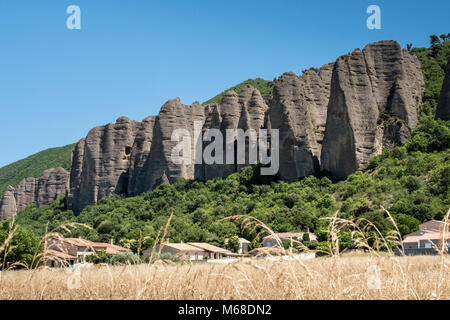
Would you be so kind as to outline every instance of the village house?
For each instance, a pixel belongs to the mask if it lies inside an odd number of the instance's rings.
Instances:
[[[274,247],[278,246],[278,243],[276,239],[278,237],[281,242],[288,241],[294,242],[303,241],[303,237],[305,233],[305,232],[291,233],[292,232],[287,232],[283,233],[275,233],[274,235],[270,235],[264,238],[263,239],[263,247]],[[310,232],[306,232],[309,234],[310,241],[313,242],[317,241],[317,236]]]
[[[450,230],[448,225],[446,230],[444,230],[444,223],[436,220],[432,220],[419,225],[419,230],[413,233],[406,235],[403,241],[403,245],[404,251],[406,255],[416,255],[437,254],[436,248],[442,249],[443,239],[446,243],[447,248],[450,248]],[[397,250],[397,254],[401,254],[399,250]]]
[[[109,254],[113,255],[119,252],[129,251],[130,250],[113,244],[112,237],[109,243],[99,243],[80,238],[59,238],[48,240],[45,251],[45,262],[48,267],[56,267],[64,265],[73,265],[79,263],[86,263],[86,256],[93,254],[99,251],[104,251]]]
[[[241,254],[248,254],[249,252],[249,247],[250,241],[247,240],[243,238],[239,238],[239,249],[238,253]]]
[[[166,243],[162,245],[158,245],[154,248],[149,248],[142,253],[147,256],[153,252],[170,253],[171,255],[180,257],[180,258],[192,261],[202,261],[205,259],[221,259],[223,254],[227,253],[228,250],[206,243],[188,242],[190,243]]]
[[[207,255],[204,250],[190,245],[185,243],[166,243],[161,245],[157,245],[154,249],[150,248],[143,252],[144,255],[149,255],[153,252],[156,253],[160,252],[161,253],[170,253],[171,255],[180,257],[180,258],[192,261],[199,261],[203,260],[203,257]]]
[[[223,254],[225,254],[229,252],[229,250],[224,249],[207,243],[189,242],[188,243],[189,245],[202,249],[205,251],[209,259],[221,259]]]

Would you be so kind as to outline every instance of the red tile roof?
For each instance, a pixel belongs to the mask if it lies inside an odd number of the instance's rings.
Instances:
[[[66,253],[51,249],[47,249],[45,252],[45,255],[49,256],[53,256],[62,259],[66,259],[68,260],[73,259],[77,259],[77,257],[70,255]]]

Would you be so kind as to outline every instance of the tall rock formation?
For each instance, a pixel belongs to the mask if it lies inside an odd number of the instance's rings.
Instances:
[[[153,130],[156,118],[155,116],[149,116],[142,122],[135,138],[131,154],[129,175],[130,175],[128,187],[128,192],[130,196],[135,196],[145,191],[146,186],[142,179],[149,165],[148,161],[153,140]]]
[[[9,185],[3,196],[3,198],[0,204],[0,220],[4,220],[12,218],[16,213],[17,211],[16,200],[14,196],[14,188],[10,186]]]
[[[183,105],[179,98],[169,101],[162,107],[158,116],[146,118],[143,122],[133,121],[125,117],[119,118],[114,124],[93,128],[85,139],[80,140],[72,154],[72,163],[68,207],[78,214],[85,207],[96,203],[100,199],[115,194],[123,194],[127,196],[134,196],[146,191],[150,190],[163,181],[174,182],[181,178],[194,179],[194,153],[192,149],[192,160],[190,165],[175,165],[171,159],[172,148],[178,143],[170,140],[174,129],[186,129],[193,136],[194,121],[199,121],[203,124],[205,116],[205,109],[197,102],[191,106]]]
[[[399,44],[394,41],[381,41],[367,46],[363,51],[357,49],[352,53],[341,57],[336,61],[332,75],[330,100],[328,106],[327,122],[322,152],[321,163],[322,170],[330,172],[333,178],[337,180],[345,179],[348,175],[368,164],[370,158],[381,153],[383,148],[403,141],[394,141],[406,133],[407,127],[416,127],[421,98],[424,88],[424,82],[419,60],[401,48]],[[397,119],[394,126],[384,118],[391,119]]]
[[[236,136],[228,142],[230,145],[228,149],[232,154],[229,155],[230,159],[234,159],[233,164],[226,164],[227,154],[227,130],[242,129],[244,134],[250,129],[258,133],[261,128],[264,128],[266,114],[268,107],[259,91],[250,85],[246,85],[238,95],[235,91],[229,91],[225,93],[220,104],[214,104],[206,106],[206,119],[203,128],[202,137],[207,129],[217,129],[222,133],[223,139],[223,164],[208,164],[204,162],[196,166],[195,178],[201,180],[206,180],[218,177],[225,177],[233,173],[238,171],[242,168],[251,164],[249,155],[250,147],[248,138],[244,141],[245,155],[243,163],[238,163],[237,158],[237,138]],[[202,145],[204,150],[207,146],[213,142],[204,141]]]
[[[448,121],[449,119],[450,121],[450,59],[449,59],[446,72],[445,78],[441,92],[439,103],[437,107],[436,114],[436,118]]]
[[[77,145],[72,155],[72,162],[69,199],[68,202],[69,208],[79,213],[85,206],[97,203],[99,199],[110,196],[115,193],[127,195],[128,181],[128,172],[130,165],[130,159],[135,137],[140,124],[125,117],[118,118],[115,124],[110,124],[93,128],[88,134],[86,138],[81,140]]]
[[[167,182],[172,183],[182,178],[189,179],[194,179],[195,163],[194,140],[194,122],[198,121],[203,125],[205,117],[205,108],[196,101],[190,106],[182,104],[178,97],[165,103],[162,107],[160,112],[156,118],[148,119],[148,124],[144,126],[142,135],[137,137],[136,144],[138,145],[145,141],[143,145],[144,152],[143,155],[134,157],[138,159],[138,165],[134,164],[130,188],[134,195],[150,190],[163,182]],[[174,163],[171,158],[172,149],[179,143],[171,140],[173,132],[178,129],[188,130],[191,140],[191,151],[190,164],[183,163],[179,165]]]
[[[24,210],[24,209],[35,202],[38,207],[46,205],[64,195],[67,195],[69,183],[69,174],[64,168],[56,168],[45,170],[39,179],[32,178],[32,177],[24,179],[20,182],[16,189],[9,187],[4,194],[2,201],[0,204],[0,220],[8,219],[12,217],[17,213]]]
[[[36,199],[35,201],[38,207],[42,206],[47,205],[51,202],[58,199],[61,195],[67,195],[69,187],[69,173],[65,169],[61,168],[52,168],[44,171],[41,177],[38,179],[36,189]]]
[[[36,194],[37,180],[33,177],[23,179],[17,187],[14,193],[17,205],[17,213],[23,210],[30,205],[36,201]]]
[[[326,120],[330,86],[333,64],[324,65],[318,72],[311,70],[305,72],[300,78],[291,72],[286,73],[275,81],[274,93],[268,116],[271,129],[279,129],[280,141],[280,166],[279,175],[282,180],[293,181],[319,171],[319,163]]]

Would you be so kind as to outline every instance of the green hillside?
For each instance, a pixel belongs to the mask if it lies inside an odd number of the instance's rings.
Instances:
[[[68,170],[70,166],[70,162],[71,152],[76,144],[72,144],[66,146],[48,149],[32,155],[26,158],[13,163],[1,168],[0,169],[0,199],[9,184],[14,187],[18,185],[22,179],[29,177],[33,177],[37,178],[40,177],[43,171],[50,168],[62,167]]]
[[[380,206],[389,210],[403,235],[416,231],[420,223],[432,219],[442,219],[450,206],[450,123],[434,119],[435,108],[443,80],[445,62],[450,56],[450,41],[437,47],[412,49],[422,62],[426,83],[424,102],[418,125],[412,132],[412,140],[405,145],[373,158],[365,169],[349,176],[344,182],[332,183],[327,177],[308,177],[293,183],[278,181],[274,177],[260,177],[258,167],[248,167],[223,179],[215,179],[205,182],[181,180],[171,185],[164,184],[153,190],[136,197],[122,198],[118,195],[100,200],[98,204],[84,209],[78,217],[66,209],[63,198],[46,207],[38,208],[32,205],[17,216],[17,223],[31,230],[41,237],[48,222],[51,229],[67,222],[77,222],[89,225],[93,229],[79,232],[86,239],[105,242],[112,235],[116,242],[137,252],[138,243],[142,242],[142,250],[152,245],[159,232],[165,225],[169,216],[173,214],[168,234],[169,241],[203,241],[226,247],[226,239],[240,235],[254,242],[251,246],[258,246],[258,235],[255,230],[243,229],[240,223],[222,219],[232,216],[246,214],[255,217],[277,232],[291,232],[309,229],[319,236],[319,244],[308,243],[311,247],[318,246],[323,250],[327,250],[326,234],[327,222],[320,218],[332,216],[338,209],[342,218],[348,219],[359,217],[371,222],[386,236],[394,228]],[[343,232],[340,236],[340,248],[353,248],[355,244],[350,234]]]
[[[207,101],[202,104],[205,105],[215,103],[220,103],[224,94],[228,91],[233,90],[239,94],[242,90],[245,85],[250,85],[254,87],[260,91],[262,95],[266,100],[272,95],[274,83],[271,81],[265,80],[261,78],[255,79],[249,79],[231,88],[226,90]]]
[[[105,242],[112,236],[117,243],[137,251],[138,243],[142,243],[142,250],[152,245],[159,232],[165,225],[169,216],[173,215],[167,235],[171,242],[186,241],[203,241],[226,247],[226,239],[240,235],[254,242],[251,246],[258,246],[259,236],[255,230],[243,229],[241,223],[223,219],[232,216],[246,214],[255,217],[277,232],[291,232],[309,229],[318,235],[319,244],[308,243],[311,247],[318,246],[323,250],[327,250],[326,234],[327,222],[320,219],[333,215],[338,209],[342,218],[349,219],[360,217],[372,222],[384,236],[394,229],[381,207],[389,210],[403,235],[416,231],[420,223],[433,219],[442,219],[450,206],[450,122],[434,119],[435,109],[443,81],[445,62],[450,56],[450,41],[427,48],[415,48],[410,51],[421,59],[426,85],[426,89],[418,126],[412,132],[412,138],[408,143],[391,151],[387,150],[381,155],[373,158],[367,167],[349,176],[345,181],[333,183],[326,177],[308,177],[293,183],[279,181],[274,177],[259,176],[259,167],[248,167],[223,179],[215,179],[204,182],[181,180],[171,185],[164,184],[137,197],[123,198],[117,195],[100,200],[97,205],[86,207],[78,217],[66,209],[64,197],[46,207],[36,208],[34,204],[18,214],[16,220],[19,225],[30,230],[37,236],[43,236],[47,223],[50,230],[66,222],[77,222],[89,225],[93,229],[77,231],[71,236],[81,235],[89,240]],[[353,248],[355,244],[349,232],[339,235],[341,248]],[[269,91],[270,83],[261,82]],[[239,90],[245,82],[234,89]]]

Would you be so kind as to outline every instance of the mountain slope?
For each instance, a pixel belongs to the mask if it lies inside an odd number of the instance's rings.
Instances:
[[[9,184],[14,187],[18,185],[22,179],[30,177],[39,178],[44,170],[52,168],[62,167],[69,171],[71,152],[76,144],[71,144],[63,147],[52,148],[39,152],[28,157],[8,165],[4,167],[0,168],[0,199]]]

